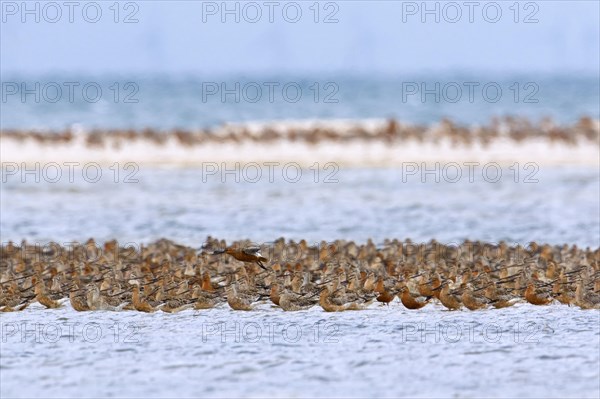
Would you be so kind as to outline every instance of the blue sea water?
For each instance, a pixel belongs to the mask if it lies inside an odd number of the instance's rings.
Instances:
[[[387,238],[408,238],[423,244],[431,239],[457,245],[466,239],[527,245],[532,241],[561,245],[565,243],[600,248],[600,209],[598,205],[598,170],[591,167],[540,167],[533,182],[515,181],[510,169],[503,169],[501,180],[492,182],[483,179],[479,168],[472,182],[465,178],[457,182],[437,181],[433,176],[404,178],[400,169],[340,169],[329,183],[322,174],[316,181],[312,170],[305,169],[299,181],[284,180],[281,168],[274,170],[272,182],[266,177],[256,182],[250,182],[234,174],[204,177],[200,168],[154,168],[142,166],[135,176],[135,182],[114,181],[112,171],[105,167],[100,181],[93,183],[83,180],[80,168],[75,170],[73,183],[65,177],[54,183],[41,180],[37,182],[30,176],[23,182],[20,175],[8,176],[1,186],[2,217],[0,221],[0,235],[3,241],[27,239],[31,243],[86,241],[91,236],[100,242],[115,239],[124,242],[143,244],[165,237],[199,248],[209,234],[226,240],[248,239],[267,244],[281,236],[296,240],[305,239],[312,243],[345,239],[363,242],[370,238],[380,243]]]
[[[33,128],[45,130],[65,128],[77,124],[87,128],[206,128],[229,122],[238,122],[291,119],[356,119],[393,117],[410,123],[429,124],[446,117],[465,124],[486,123],[493,117],[511,115],[527,117],[535,121],[548,116],[561,123],[570,123],[585,115],[598,118],[600,110],[600,83],[597,76],[549,75],[470,74],[457,72],[441,74],[428,73],[407,75],[340,75],[328,74],[308,76],[288,75],[268,76],[116,75],[92,76],[48,75],[40,76],[10,75],[2,77],[2,112],[0,122],[3,129]]]

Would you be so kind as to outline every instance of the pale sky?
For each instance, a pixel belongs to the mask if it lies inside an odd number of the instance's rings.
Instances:
[[[45,2],[27,2],[30,13],[23,12],[22,1],[2,1],[1,48],[1,72],[40,74],[56,72],[101,74],[108,73],[224,74],[337,72],[346,73],[400,73],[426,71],[469,70],[480,71],[597,73],[599,69],[600,10],[598,1],[543,1],[518,3],[518,16],[513,1],[479,2],[470,10],[465,1],[437,2],[439,22],[435,21],[436,14],[422,15],[422,2],[364,1],[320,2],[316,8],[313,1],[282,2],[237,2],[239,13],[223,14],[223,2],[165,1],[120,2],[119,15],[115,16],[114,1],[80,2],[71,10],[61,0],[48,7]],[[86,22],[96,18],[96,3],[102,13],[97,23]],[[297,23],[287,22],[294,20],[298,7],[302,13]],[[138,23],[123,23],[127,15]],[[493,23],[498,7],[503,14]],[[236,2],[228,2],[226,6],[235,9]],[[426,7],[434,9],[436,2],[429,2]],[[339,22],[324,23],[325,18]],[[271,9],[274,23],[269,21]],[[74,22],[69,22],[70,10]]]

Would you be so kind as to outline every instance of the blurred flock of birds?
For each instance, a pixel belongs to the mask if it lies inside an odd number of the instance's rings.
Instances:
[[[81,138],[88,147],[102,147],[106,145],[117,147],[132,141],[146,141],[159,145],[163,145],[173,140],[183,146],[191,147],[209,143],[235,143],[250,142],[267,143],[282,140],[315,144],[323,141],[331,142],[380,141],[388,143],[412,141],[437,143],[442,140],[448,140],[455,145],[465,145],[480,144],[486,146],[498,139],[505,138],[517,143],[531,139],[540,139],[552,142],[573,145],[583,142],[598,142],[600,135],[600,122],[589,117],[581,117],[576,123],[569,125],[560,125],[547,118],[535,123],[525,118],[505,117],[492,119],[489,124],[480,126],[462,126],[448,119],[443,119],[437,124],[429,126],[405,124],[393,119],[377,124],[343,123],[295,125],[293,123],[267,124],[252,129],[247,125],[226,125],[213,129],[186,130],[178,129],[164,131],[154,129],[134,130],[130,129],[116,130],[88,130]],[[0,137],[20,141],[33,140],[42,144],[66,144],[79,140],[80,136],[73,129],[51,132],[31,130],[17,130],[5,129],[0,132]]]

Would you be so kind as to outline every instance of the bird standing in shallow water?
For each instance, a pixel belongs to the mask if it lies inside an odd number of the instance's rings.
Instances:
[[[238,292],[237,286],[236,282],[228,285],[225,289],[227,302],[230,307],[234,310],[238,310],[249,311],[253,309],[252,303],[254,302],[253,298],[247,294]]]
[[[280,294],[279,305],[284,311],[295,311],[304,310],[312,307],[318,303],[320,299],[316,296],[320,293],[310,294],[304,294],[306,295],[297,294],[292,291],[286,289]]]
[[[89,311],[90,309],[88,305],[86,300],[80,292],[83,291],[76,284],[73,290],[73,287],[69,293],[69,297],[70,303],[73,309],[77,311]]]
[[[35,286],[34,291],[36,295],[36,300],[41,304],[47,308],[57,308],[61,306],[61,304],[59,301],[51,299],[46,293],[46,291],[43,279],[40,278],[34,281]]]
[[[467,284],[464,288],[461,296],[461,300],[465,307],[470,310],[475,310],[482,309],[486,308],[488,304],[488,300],[480,296],[474,295],[473,288],[471,284]]]
[[[588,292],[587,295],[584,290],[585,284],[583,280],[580,280],[577,285],[575,296],[575,303],[582,309],[600,309],[600,294],[596,293],[592,293]]]
[[[408,309],[414,310],[419,309],[423,307],[428,304],[430,300],[433,296],[416,298],[411,294],[407,286],[404,284],[400,287],[400,291],[398,295],[403,305]]]
[[[450,310],[459,310],[461,307],[461,301],[459,296],[454,292],[450,292],[449,281],[445,281],[441,286],[440,295],[439,299],[442,304],[443,305]]]
[[[546,305],[552,302],[553,298],[547,295],[541,294],[537,294],[535,287],[533,282],[530,282],[527,287],[524,294],[526,301],[534,305]]]
[[[376,298],[377,301],[388,306],[390,302],[392,302],[396,295],[396,294],[391,292],[385,288],[383,276],[380,276],[377,281],[377,284],[375,290],[378,294]]]
[[[153,312],[157,310],[157,308],[153,306],[141,297],[140,288],[140,282],[137,280],[129,280],[129,284],[133,285],[132,302],[135,309],[139,311],[148,313]]]

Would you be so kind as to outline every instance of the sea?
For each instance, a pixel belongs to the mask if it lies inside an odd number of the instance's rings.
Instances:
[[[365,311],[329,314],[316,307],[302,312],[286,312],[262,302],[251,312],[234,312],[226,306],[204,311],[187,310],[177,314],[125,312],[76,312],[68,306],[48,311],[36,304],[22,312],[0,314],[0,397],[530,397],[600,397],[600,311],[557,305],[538,307],[526,303],[499,310],[449,312],[437,304],[412,312],[395,301],[388,306],[373,305]],[[164,237],[199,249],[209,235],[229,241],[245,238],[264,245],[280,237],[314,243],[339,239],[380,243],[388,238],[409,239],[418,243],[433,240],[458,245],[466,239],[525,246],[532,242],[600,248],[600,175],[597,166],[544,164],[543,157],[526,164],[504,165],[494,170],[460,164],[461,177],[421,169],[351,167],[321,164],[297,170],[275,167],[259,176],[235,169],[209,173],[204,169],[190,166],[106,165],[97,176],[77,168],[55,180],[38,172],[13,174],[4,167],[0,187],[0,240],[43,244],[82,242],[92,237],[99,243],[116,238],[122,245],[143,245]],[[521,117],[537,123],[548,117],[560,124],[573,124],[582,116],[600,119],[600,84],[597,76],[479,74],[451,73],[441,76],[426,73],[407,76],[158,76],[3,76],[1,129],[30,129],[49,134],[65,129],[210,129],[226,123],[250,123],[258,121],[395,118],[403,122],[428,125],[447,118],[464,125],[484,125],[496,117]]]

